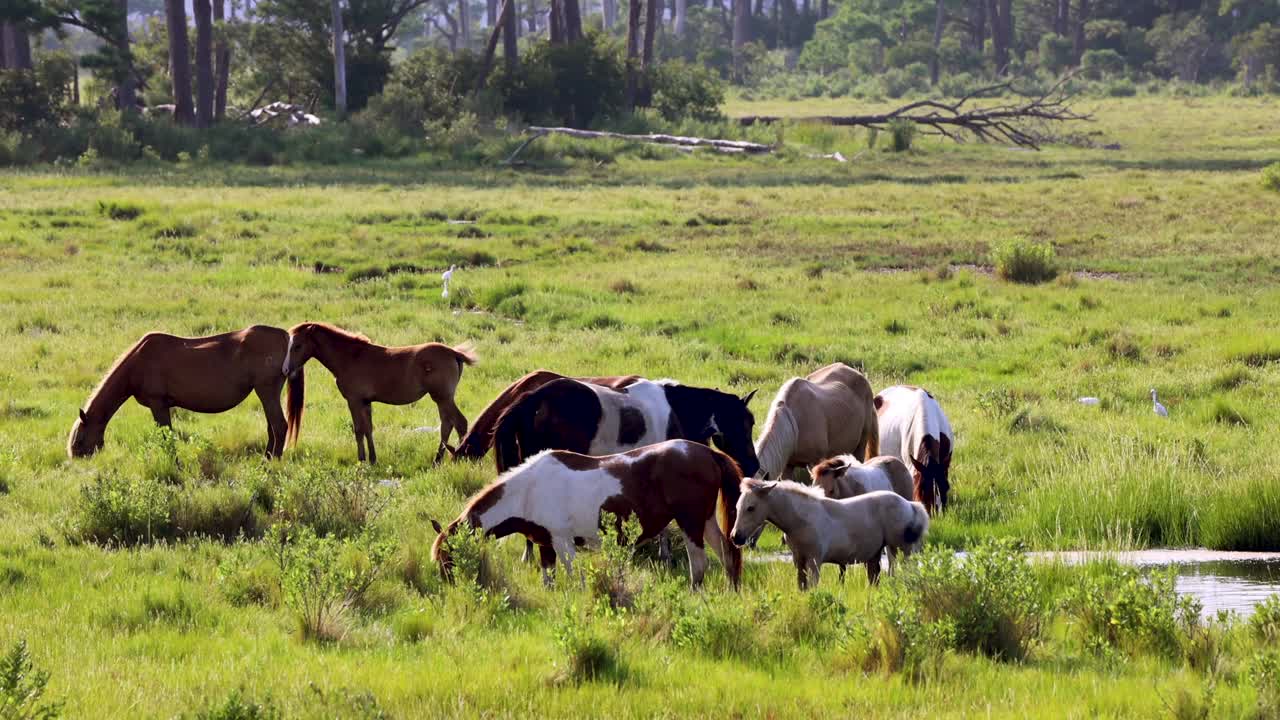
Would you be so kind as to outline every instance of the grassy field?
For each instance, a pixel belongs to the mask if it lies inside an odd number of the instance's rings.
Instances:
[[[1261,188],[1260,168],[1280,158],[1274,103],[1264,99],[1139,99],[1097,102],[1088,140],[1117,150],[1052,145],[1040,153],[921,140],[910,154],[868,150],[864,133],[789,125],[780,157],[714,157],[544,139],[530,149],[531,169],[444,167],[426,160],[306,167],[171,165],[0,174],[0,647],[25,637],[69,716],[168,717],[233,707],[236,691],[288,716],[595,715],[1151,716],[1202,706],[1232,717],[1265,708],[1266,657],[1243,627],[1224,632],[1233,649],[1206,670],[1191,653],[1097,652],[1074,614],[1055,610],[1074,571],[1046,568],[1029,580],[1046,602],[1043,633],[1022,663],[952,649],[927,673],[865,671],[865,638],[829,618],[881,618],[884,610],[856,572],[843,587],[828,573],[819,602],[797,594],[789,565],[750,562],[743,595],[731,596],[718,569],[700,595],[681,589],[681,569],[630,568],[626,584],[643,587],[630,611],[604,610],[598,597],[565,579],[547,591],[510,541],[494,547],[479,586],[442,587],[428,558],[431,519],[449,519],[492,474],[488,463],[433,467],[435,409],[428,403],[373,411],[380,465],[356,470],[347,407],[323,367],[311,365],[302,443],[279,464],[259,460],[266,428],[255,399],[223,416],[177,414],[175,438],[156,433],[145,409],[127,404],[108,429],[105,450],[89,461],[67,461],[64,441],[77,409],[119,353],[149,329],[191,335],[320,319],[358,330],[385,344],[474,340],[482,362],[465,372],[458,404],[471,418],[508,382],[538,366],[575,374],[638,374],[761,394],[752,402],[758,421],[782,381],[837,359],[864,368],[875,387],[907,380],[934,390],[957,428],[951,513],[933,526],[932,544],[969,548],[989,538],[1010,538],[1035,548],[1178,546],[1268,550],[1280,546],[1280,495],[1268,430],[1277,426],[1280,195]],[[379,577],[326,632],[340,642],[305,641],[294,608],[308,589],[286,568],[319,558],[356,574],[381,568]],[[1054,244],[1063,275],[1034,287],[993,278],[990,247],[1016,237]],[[596,681],[579,681],[570,661],[595,639],[619,665]],[[262,537],[269,527],[312,527],[328,535],[307,554]],[[729,112],[804,115],[833,107],[732,103]],[[460,263],[450,301],[440,298],[439,270]],[[1154,417],[1147,392],[1156,387],[1171,414]],[[850,164],[806,157],[839,149]],[[1075,403],[1082,394],[1103,398],[1100,409]],[[1183,628],[1179,643],[1191,648],[1199,631]]]

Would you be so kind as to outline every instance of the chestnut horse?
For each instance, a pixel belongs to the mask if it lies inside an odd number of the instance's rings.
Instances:
[[[287,377],[300,370],[312,356],[332,373],[339,389],[347,401],[351,413],[359,462],[366,459],[366,443],[369,463],[376,463],[371,407],[373,402],[397,405],[410,404],[429,394],[438,407],[441,423],[441,443],[435,458],[437,462],[443,456],[450,433],[456,429],[459,437],[467,431],[467,420],[455,404],[454,397],[464,365],[476,363],[476,357],[468,345],[453,347],[437,343],[400,347],[386,347],[372,343],[367,337],[347,331],[326,323],[306,322],[289,329],[287,354],[280,366]]]
[[[473,423],[469,432],[462,438],[453,454],[455,458],[481,459],[493,445],[494,434],[499,419],[520,396],[533,391],[554,380],[567,377],[544,369],[539,369],[524,376],[504,389],[482,412]],[[625,387],[639,380],[639,375],[606,377],[579,377],[574,379],[583,382],[615,389]]]
[[[675,439],[615,455],[589,456],[562,450],[543,451],[502,475],[471,498],[457,519],[444,528],[431,521],[438,534],[431,550],[444,578],[451,579],[452,562],[447,541],[463,523],[497,538],[520,532],[537,545],[546,583],[558,557],[570,574],[576,545],[598,547],[601,512],[612,512],[622,521],[635,513],[642,529],[636,543],[653,538],[674,519],[686,539],[691,585],[701,586],[707,564],[705,545],[709,543],[725,567],[732,587],[739,588],[742,564],[741,551],[726,540],[733,525],[741,473],[731,457],[702,444]]]
[[[302,416],[305,384],[301,370],[288,378],[287,418],[280,404],[280,393],[287,380],[278,370],[287,353],[288,333],[280,328],[255,325],[239,331],[199,338],[189,338],[154,332],[146,334],[119,357],[92,394],[73,426],[68,439],[68,453],[71,458],[90,456],[102,448],[106,424],[129,398],[150,409],[158,426],[170,427],[172,407],[203,413],[220,413],[238,406],[252,391],[257,394],[267,419],[268,433],[266,452],[269,457],[280,457],[287,442],[296,443]]]
[[[951,465],[954,436],[949,420],[932,394],[925,390],[912,386],[894,386],[883,390],[874,398],[879,417],[881,446],[885,453],[897,457],[913,469],[915,485],[915,499],[923,503],[931,515],[947,508],[950,489],[949,470]]]

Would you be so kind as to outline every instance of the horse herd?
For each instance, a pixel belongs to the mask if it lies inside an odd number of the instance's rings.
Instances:
[[[684,536],[692,585],[701,585],[707,564],[706,546],[718,555],[735,589],[740,584],[742,546],[753,542],[767,522],[780,528],[791,551],[801,589],[815,585],[823,564],[865,564],[870,582],[878,580],[881,552],[888,550],[891,571],[898,552],[909,553],[924,539],[931,513],[947,507],[953,434],[945,414],[930,392],[911,386],[894,386],[875,394],[863,373],[839,362],[785,382],[774,398],[759,437],[753,440],[755,420],[748,406],[753,397],[636,376],[567,377],[542,369],[514,381],[485,408],[472,428],[453,400],[465,366],[477,362],[471,347],[436,343],[389,348],[327,323],[307,322],[286,330],[261,325],[198,339],[149,332],[118,358],[80,411],[68,439],[68,454],[75,459],[100,450],[109,420],[130,397],[150,409],[157,424],[168,427],[172,407],[211,414],[237,407],[252,391],[259,397],[268,423],[267,455],[278,458],[298,438],[304,406],[304,367],[312,357],[330,371],[349,406],[359,461],[376,462],[371,406],[374,402],[403,405],[429,395],[439,408],[441,441],[435,457],[480,459],[492,449],[499,477],[472,497],[447,528],[432,520],[438,534],[431,552],[446,577],[451,575],[450,537],[465,525],[496,537],[520,533],[536,549],[548,583],[558,559],[570,573],[577,547],[598,545],[602,513],[638,518],[641,541],[660,535],[672,522]],[[807,469],[811,485],[792,481],[797,469]],[[279,397],[287,384],[285,408]]]

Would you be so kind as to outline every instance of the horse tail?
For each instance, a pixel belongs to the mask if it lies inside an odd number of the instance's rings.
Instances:
[[[871,422],[864,429],[864,438],[865,448],[863,461],[867,461],[881,454],[878,421],[874,413],[871,416]]]
[[[927,531],[929,523],[929,517],[924,505],[919,502],[912,502],[908,504],[911,515],[903,530],[903,541],[908,546],[915,546],[922,540]]]
[[[461,376],[464,365],[473,365],[478,361],[478,357],[474,350],[474,345],[469,341],[459,345],[448,348],[453,352],[458,363],[459,375]]]
[[[732,541],[731,536],[736,520],[736,507],[740,494],[740,485],[742,478],[741,470],[734,460],[722,452],[712,450],[713,456],[718,466],[720,474],[720,491],[718,495],[718,517],[724,541],[725,554],[730,566],[725,569],[735,590],[739,588],[741,579],[742,561],[741,549]]]
[[[304,410],[305,384],[304,367],[299,367],[294,373],[289,376],[287,382],[286,411],[287,421],[286,444],[290,447],[296,446]]]
[[[520,436],[521,432],[536,406],[536,398],[533,393],[526,393],[515,400],[499,417],[494,426],[493,437],[494,454],[497,472],[502,473],[522,463]]]

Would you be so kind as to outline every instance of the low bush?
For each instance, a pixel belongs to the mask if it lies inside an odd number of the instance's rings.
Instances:
[[[322,537],[306,526],[290,528],[280,526],[273,528],[272,543],[280,571],[282,597],[286,606],[294,613],[300,637],[309,641],[333,642],[343,639],[347,633],[346,615],[382,574],[391,551],[391,545],[366,536],[359,539]]]
[[[1094,567],[1069,590],[1065,602],[1067,612],[1078,621],[1086,649],[1103,656],[1115,652],[1131,655],[1152,652],[1175,658],[1182,657],[1184,637],[1188,629],[1198,625],[1200,608],[1197,600],[1191,596],[1180,596],[1176,591],[1176,568],[1146,573],[1136,568],[1107,564]]]
[[[717,75],[703,66],[690,64],[680,60],[670,60],[658,65],[651,78],[653,94],[652,107],[666,120],[673,123],[688,120],[703,122],[720,122],[724,117],[720,110],[724,100],[724,89]]]
[[[1014,282],[1028,284],[1039,284],[1053,279],[1057,274],[1056,254],[1052,245],[1045,243],[1037,243],[1017,238],[996,245],[992,251],[992,261],[997,277]]]
[[[279,720],[284,717],[283,713],[269,698],[259,701],[246,696],[243,691],[237,689],[232,691],[226,699],[212,705],[196,713],[195,720]]]
[[[616,682],[622,680],[625,674],[616,645],[602,637],[595,629],[593,620],[578,610],[577,606],[570,603],[565,606],[561,618],[554,628],[555,641],[563,656],[563,666],[560,670],[558,679],[577,683],[603,680]]]
[[[0,657],[0,718],[7,720],[54,720],[62,713],[62,703],[44,700],[50,673],[35,668],[25,638],[16,642],[9,652]]]
[[[1264,188],[1271,190],[1280,192],[1280,162],[1276,162],[1266,167],[1262,172],[1261,181]]]

